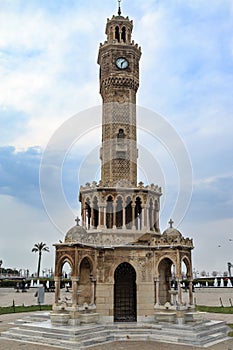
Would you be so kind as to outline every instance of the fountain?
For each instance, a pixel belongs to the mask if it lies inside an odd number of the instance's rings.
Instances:
[[[228,277],[227,287],[232,287],[232,284],[230,279]]]
[[[218,287],[218,282],[216,277],[214,280],[214,287]]]

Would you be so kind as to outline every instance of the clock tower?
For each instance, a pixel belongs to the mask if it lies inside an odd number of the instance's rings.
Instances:
[[[137,186],[137,152],[136,119],[136,95],[139,85],[139,62],[141,55],[141,48],[131,40],[133,23],[128,17],[124,18],[119,10],[118,16],[113,16],[111,20],[107,20],[106,30],[107,40],[99,47],[98,63],[100,66],[100,91],[103,101],[102,123],[101,174],[101,181],[106,186],[118,186],[123,181],[128,183],[128,186]]]
[[[99,82],[102,101],[102,142],[100,151],[101,167],[101,179],[80,187],[79,199],[81,206],[82,224],[73,227],[67,232],[64,243],[56,244],[55,278],[56,283],[54,310],[56,318],[65,310],[70,316],[69,323],[79,324],[84,318],[92,322],[99,317],[102,323],[117,322],[154,322],[156,311],[166,310],[172,301],[171,285],[175,277],[178,287],[177,305],[183,306],[180,282],[182,278],[181,265],[185,263],[190,287],[189,305],[192,305],[192,274],[191,251],[193,247],[192,240],[184,238],[180,232],[171,226],[174,222],[170,221],[170,227],[161,234],[159,224],[160,199],[162,192],[158,185],[145,185],[137,180],[137,157],[136,96],[139,85],[139,64],[142,50],[132,39],[133,22],[127,17],[122,17],[120,7],[117,15],[113,15],[111,19],[107,19],[106,30],[106,41],[99,46],[98,61],[100,68]],[[60,299],[60,285],[63,266],[67,261],[71,265],[72,295],[72,305],[64,305]]]
[[[118,16],[113,15],[111,19],[107,19],[106,30],[106,41],[100,44],[98,56],[98,63],[100,67],[99,81],[102,100],[102,145],[100,150],[101,168],[101,178],[98,184],[94,182],[80,188],[80,200],[82,207],[82,223],[83,227],[105,241],[110,241],[114,244],[128,243],[147,232],[160,234],[159,223],[159,215],[161,188],[154,185],[144,187],[142,182],[137,183],[137,159],[138,155],[137,142],[136,111],[136,96],[139,85],[139,63],[141,55],[141,48],[132,39],[133,21],[121,15],[121,10],[119,6]]]

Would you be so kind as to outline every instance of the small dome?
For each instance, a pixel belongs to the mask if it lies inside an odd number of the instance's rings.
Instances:
[[[182,237],[182,235],[177,229],[173,228],[173,223],[174,223],[171,218],[169,222],[170,227],[168,228],[163,232],[163,236],[168,237],[176,238],[181,237]]]
[[[86,230],[81,226],[74,226],[68,231],[65,237],[65,241],[66,243],[71,242],[82,241],[83,239],[87,234]]]
[[[182,234],[176,229],[172,227],[173,228],[168,228],[163,232],[163,236],[170,237],[175,237],[173,238],[182,237]]]

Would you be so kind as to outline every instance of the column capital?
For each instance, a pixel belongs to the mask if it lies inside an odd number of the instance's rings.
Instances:
[[[80,278],[78,277],[72,277],[71,275],[71,281],[74,282],[79,282]]]

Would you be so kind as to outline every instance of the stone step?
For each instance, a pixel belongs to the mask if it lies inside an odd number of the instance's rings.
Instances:
[[[188,325],[172,325],[167,323],[155,324],[130,323],[112,324],[102,325],[104,324],[94,325],[68,326],[59,326],[51,325],[49,320],[44,322],[27,322],[23,324],[18,324],[18,327],[13,328],[3,333],[3,337],[30,342],[34,342],[42,344],[54,345],[68,349],[86,349],[96,345],[120,340],[121,341],[137,340],[148,341],[156,341],[191,345],[204,346],[225,340],[228,328],[224,322],[206,322],[192,326]]]
[[[67,332],[63,328],[58,334],[57,329],[54,333],[53,329],[43,329],[35,327],[26,327],[22,328],[16,327],[9,330],[8,333],[9,334],[22,336],[21,335],[32,337],[30,336],[35,336],[39,339],[40,338],[57,339],[68,340],[74,340],[78,342],[80,342],[84,341],[91,335],[92,338],[96,337],[100,335],[103,337],[109,336],[110,331],[102,327],[94,330],[89,328],[89,330],[80,330],[79,332],[75,331],[73,333]]]

